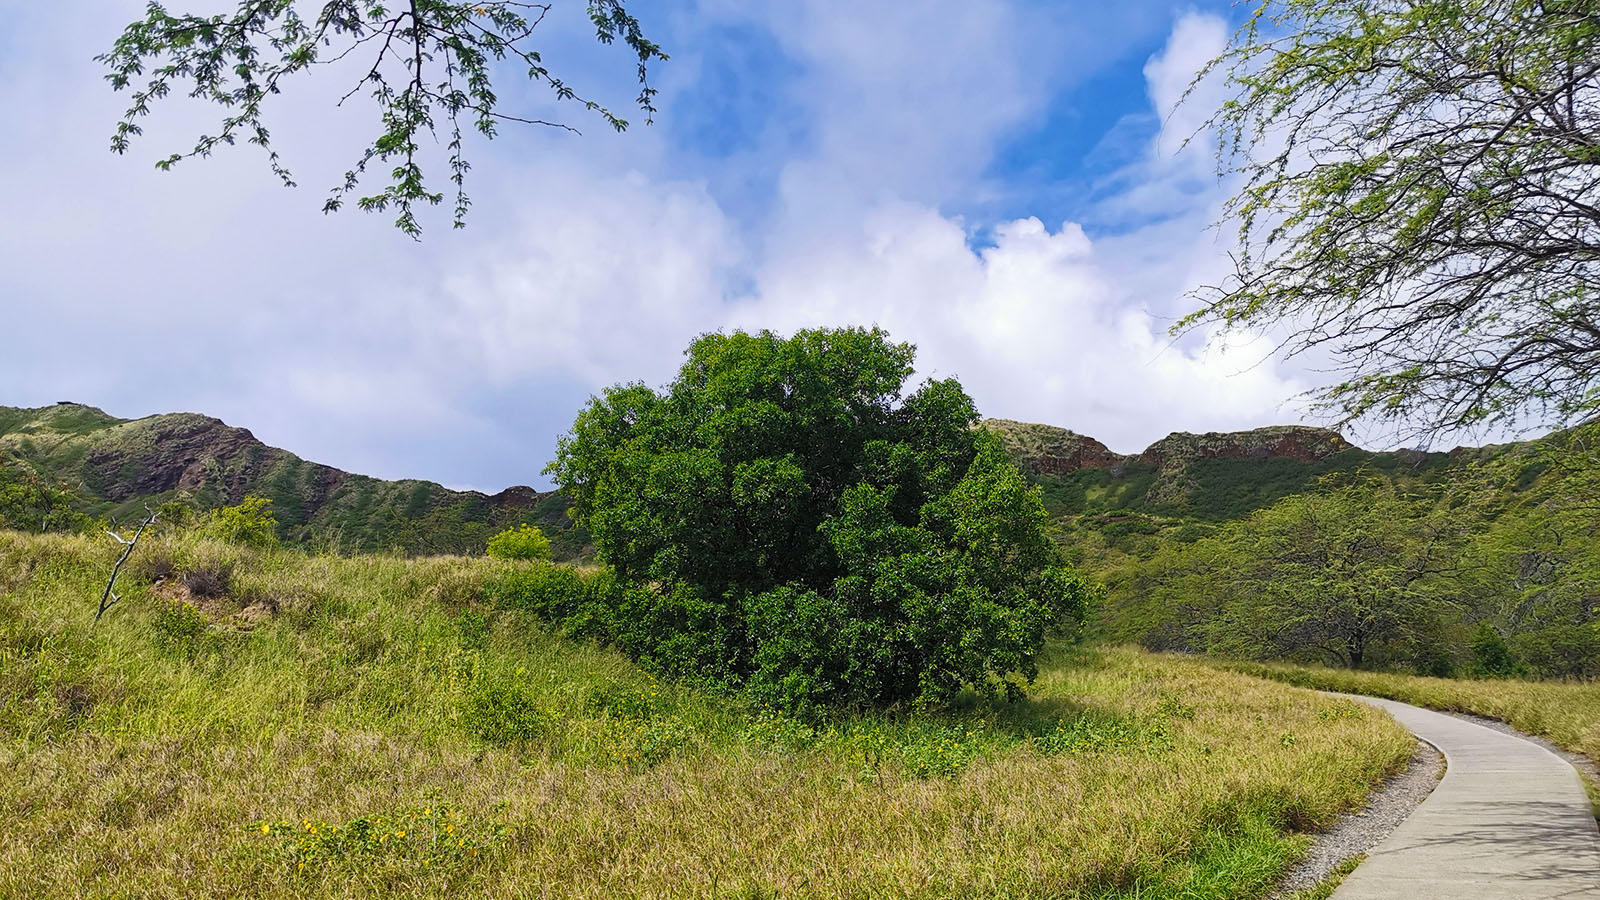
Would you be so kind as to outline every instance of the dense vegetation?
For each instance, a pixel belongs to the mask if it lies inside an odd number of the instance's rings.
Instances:
[[[890,342],[880,329],[805,330],[785,339],[768,332],[705,335],[692,342],[678,377],[660,393],[640,383],[611,387],[581,412],[549,469],[573,498],[573,516],[593,534],[601,557],[630,588],[650,655],[674,674],[738,684],[784,709],[946,702],[966,686],[1016,697],[1037,672],[1036,656],[1049,634],[1075,633],[1093,591],[1074,572],[1061,566],[1041,501],[989,431],[978,430],[975,405],[954,379],[926,382],[907,395],[915,348]]]
[[[118,547],[105,538],[0,532],[0,771],[0,895],[51,897],[705,897],[1256,897],[1308,843],[1302,834],[1362,799],[1370,783],[1409,756],[1412,740],[1384,717],[1355,705],[1175,659],[1119,651],[1050,650],[1028,699],[1009,703],[964,694],[951,708],[909,716],[853,715],[801,723],[747,701],[653,678],[620,654],[568,638],[522,601],[557,596],[532,582],[599,586],[606,578],[555,565],[485,559],[310,555],[292,548],[249,548],[159,526],[131,561],[122,604],[92,627],[93,602]]]
[[[1243,519],[1202,527],[1154,521],[1141,535],[1077,528],[1079,553],[1107,580],[1112,598],[1101,624],[1107,635],[1159,648],[1208,651],[1247,658],[1312,661],[1350,667],[1399,668],[1434,675],[1589,677],[1600,675],[1600,511],[1595,506],[1597,426],[1588,426],[1422,477],[1372,471],[1330,476]]]
[[[1290,428],[1217,436],[1173,435],[1139,457],[1122,457],[1062,474],[1048,462],[1099,444],[1054,427],[986,422],[1040,492],[1065,557],[1111,591],[1092,629],[1102,639],[1252,657],[1351,664],[1350,640],[1342,650],[1329,643],[1329,616],[1295,620],[1296,628],[1263,629],[1261,616],[1320,610],[1306,577],[1286,578],[1263,592],[1252,587],[1283,575],[1291,561],[1273,557],[1265,534],[1285,535],[1296,515],[1365,523],[1350,535],[1387,533],[1396,540],[1373,559],[1396,576],[1406,566],[1406,544],[1425,532],[1435,537],[1426,564],[1394,602],[1375,603],[1358,629],[1345,628],[1365,667],[1460,675],[1592,676],[1600,672],[1600,575],[1592,498],[1600,494],[1593,427],[1560,432],[1542,441],[1444,453],[1373,453],[1335,442],[1311,459],[1260,451]],[[453,492],[422,482],[383,482],[316,466],[201,416],[159,416],[129,423],[84,406],[65,404],[40,410],[0,409],[0,525],[27,531],[78,532],[143,518],[145,505],[176,501],[197,519],[252,494],[270,501],[275,539],[293,545],[327,548],[479,553],[497,532],[537,522],[560,560],[593,553],[587,533],[568,518],[565,493],[517,495],[517,505],[495,506],[503,498]],[[181,472],[194,488],[140,492],[154,472]],[[1351,555],[1345,562],[1365,578],[1366,566]],[[306,485],[333,486],[320,495]]]

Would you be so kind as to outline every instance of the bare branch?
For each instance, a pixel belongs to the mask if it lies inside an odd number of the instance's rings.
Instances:
[[[124,546],[124,550],[115,564],[101,598],[94,620],[96,624],[110,608],[121,600],[121,596],[114,593],[114,586],[124,564],[130,556],[143,533],[157,518],[160,509],[151,510],[147,507],[148,514],[131,538],[126,539],[107,529],[107,534]]]

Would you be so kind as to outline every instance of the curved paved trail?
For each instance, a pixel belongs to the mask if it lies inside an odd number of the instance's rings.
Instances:
[[[1390,836],[1380,843],[1332,895],[1332,900],[1586,900],[1600,900],[1600,836],[1579,775],[1570,764],[1536,744],[1447,715],[1388,700],[1350,696],[1388,711],[1398,722],[1441,751],[1447,759],[1446,774],[1432,794]]]

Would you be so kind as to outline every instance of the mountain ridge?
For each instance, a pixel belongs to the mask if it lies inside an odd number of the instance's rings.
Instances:
[[[186,497],[204,509],[237,503],[250,493],[271,498],[282,539],[297,543],[324,543],[356,550],[398,550],[409,553],[476,553],[497,530],[527,521],[547,530],[561,558],[578,558],[590,551],[587,537],[565,514],[568,504],[565,494],[516,484],[496,493],[454,490],[422,479],[381,480],[308,460],[259,440],[251,431],[200,413],[165,413],[125,420],[94,407],[66,401],[42,408],[0,407],[0,463],[77,493],[87,513],[121,520],[137,515],[146,501]],[[1215,521],[1236,518],[1309,486],[1327,473],[1368,468],[1393,473],[1438,473],[1469,447],[1445,453],[1364,451],[1333,430],[1301,425],[1280,425],[1233,432],[1173,432],[1136,454],[1116,454],[1097,439],[1057,426],[988,418],[979,425],[998,434],[1006,450],[1031,481],[1041,486],[1050,513],[1061,519],[1096,513],[1137,513]],[[1473,451],[1501,452],[1508,444]]]
[[[455,490],[421,479],[382,480],[310,461],[259,440],[251,431],[199,413],[165,413],[123,420],[94,407],[63,401],[45,408],[0,407],[0,456],[44,479],[62,485],[89,499],[92,514],[125,517],[146,501],[186,496],[203,508],[239,503],[249,493],[271,498],[282,538],[297,543],[324,541],[363,550],[401,549],[406,552],[478,552],[493,531],[527,521],[556,532],[572,531],[564,496],[518,484],[493,494]],[[558,549],[577,556],[586,537],[552,534]]]

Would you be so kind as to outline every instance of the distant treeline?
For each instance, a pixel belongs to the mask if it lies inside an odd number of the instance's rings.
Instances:
[[[1241,518],[1216,523],[1127,511],[1080,517],[1064,537],[1082,562],[1106,582],[1111,596],[1099,619],[1102,636],[1158,649],[1205,652],[1244,658],[1313,661],[1355,668],[1391,668],[1436,675],[1593,677],[1600,671],[1600,426],[1587,426],[1488,459],[1398,473],[1370,467],[1325,473],[1307,487]]]

